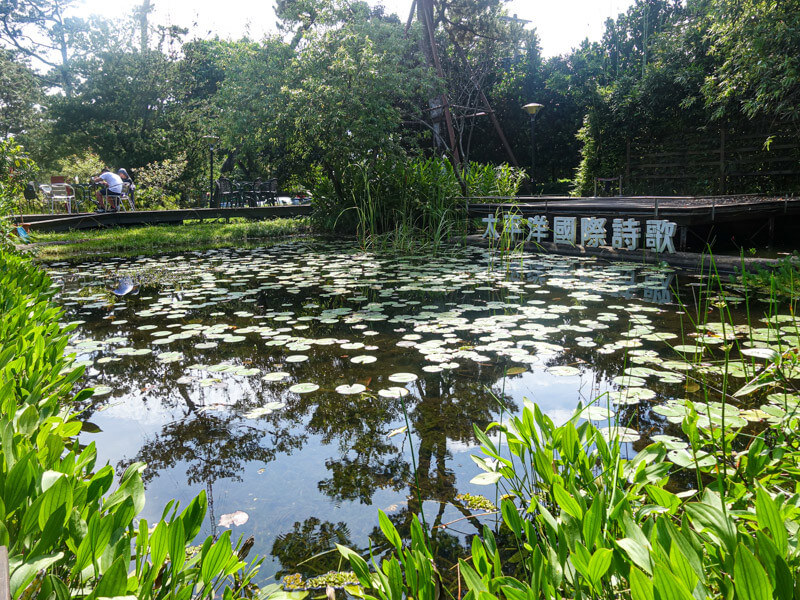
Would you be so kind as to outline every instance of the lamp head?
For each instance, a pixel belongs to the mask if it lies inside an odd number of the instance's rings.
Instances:
[[[543,105],[538,103],[529,103],[521,107],[533,117],[543,108]]]

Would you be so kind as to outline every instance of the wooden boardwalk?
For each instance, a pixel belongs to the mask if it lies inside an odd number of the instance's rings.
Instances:
[[[694,238],[702,241],[710,239],[715,230],[721,228],[741,230],[751,240],[764,231],[772,242],[777,221],[783,229],[800,225],[800,198],[741,195],[737,196],[699,197],[625,197],[570,198],[566,197],[466,197],[461,199],[466,207],[468,215],[473,218],[512,212],[528,217],[536,215],[575,217],[606,217],[609,225],[613,218],[662,219],[678,224],[680,247],[685,249],[689,233]]]
[[[513,208],[525,216],[544,214],[551,216],[577,216],[619,218],[623,217],[670,220],[680,225],[697,225],[768,218],[784,215],[800,216],[800,198],[751,196],[703,197],[624,197],[582,198],[554,197],[517,197]],[[486,214],[510,210],[509,199],[488,197],[463,198],[467,202],[470,216],[486,216]]]
[[[260,220],[306,216],[312,213],[312,205],[288,205],[280,206],[226,208],[206,208],[152,211],[127,211],[111,213],[44,214],[40,215],[21,215],[21,221],[29,225],[31,231],[50,232],[102,228],[118,226],[134,226],[166,224],[179,224],[187,220],[199,220],[229,218],[243,218]]]

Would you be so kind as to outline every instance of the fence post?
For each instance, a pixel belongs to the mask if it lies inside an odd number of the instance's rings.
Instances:
[[[719,171],[719,185],[720,195],[724,195],[726,193],[725,160],[725,130],[723,125],[720,130],[720,147],[719,154],[720,152]]]
[[[631,145],[630,138],[626,138],[626,171],[625,169],[626,186],[630,187],[630,174],[631,152]]]

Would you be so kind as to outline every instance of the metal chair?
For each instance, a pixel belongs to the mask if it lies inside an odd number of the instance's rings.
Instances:
[[[232,207],[232,202],[234,199],[231,181],[225,177],[220,177],[215,181],[214,200],[217,206],[222,207]]]
[[[243,196],[243,205],[246,205],[250,207],[254,207],[258,206],[260,198],[259,195],[259,191],[261,184],[261,180],[262,179],[258,178],[249,185],[249,190],[246,191]]]
[[[117,202],[117,211],[126,210],[135,211],[135,207],[132,193],[130,189],[131,184],[128,180],[123,182],[122,192],[120,196],[115,198]]]
[[[276,205],[278,197],[278,180],[274,178],[269,180],[268,185],[269,186],[267,191],[265,201],[270,205]]]
[[[46,198],[50,200],[51,212],[55,212],[55,207],[56,203],[63,203],[68,214],[72,214],[72,204],[75,200],[75,195],[72,187],[64,183],[54,183],[50,184],[43,184],[38,187],[45,194]]]

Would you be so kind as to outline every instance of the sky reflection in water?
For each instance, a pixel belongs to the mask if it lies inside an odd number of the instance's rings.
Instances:
[[[261,573],[292,572],[298,562],[335,541],[363,547],[376,526],[379,507],[402,527],[419,508],[413,493],[412,454],[406,434],[389,435],[405,425],[403,405],[407,408],[426,517],[430,526],[463,518],[452,530],[454,548],[459,533],[472,534],[480,524],[455,496],[459,493],[486,494],[494,501],[494,489],[468,483],[479,471],[468,455],[478,448],[471,429],[502,417],[499,406],[518,413],[525,397],[536,401],[555,422],[564,422],[576,406],[606,391],[634,390],[603,402],[627,425],[644,433],[662,432],[664,420],[649,411],[650,404],[671,397],[680,388],[680,370],[670,370],[681,319],[670,289],[676,284],[673,272],[566,257],[518,255],[504,262],[479,249],[464,249],[445,257],[371,255],[348,243],[299,241],[256,250],[218,250],[161,257],[50,265],[69,319],[81,321],[71,347],[87,365],[87,386],[100,386],[84,416],[101,431],[83,434],[83,441],[96,440],[100,463],[108,461],[119,469],[136,460],[148,462],[146,519],[157,519],[169,498],[183,503],[205,488],[213,511],[202,534],[218,531],[220,516],[243,510],[250,518],[233,533],[256,536],[255,550],[269,557]],[[109,291],[126,275],[140,285],[138,294],[115,298]],[[327,556],[300,569],[312,573],[337,567],[339,558]],[[646,383],[621,375],[633,364],[651,368]],[[364,385],[365,393],[341,394],[337,386]],[[289,391],[298,383],[308,383],[311,393]],[[645,438],[631,444],[631,452],[647,443]],[[409,390],[404,399],[391,387]]]

